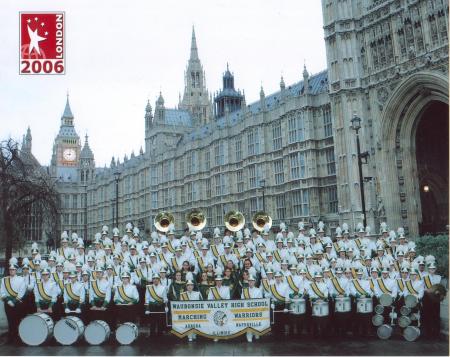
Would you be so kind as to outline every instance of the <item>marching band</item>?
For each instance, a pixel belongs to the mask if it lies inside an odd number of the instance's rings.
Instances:
[[[270,298],[273,317],[272,333],[280,338],[305,334],[312,337],[343,336],[350,332],[355,336],[371,336],[373,325],[378,326],[397,318],[399,324],[421,326],[429,336],[439,336],[439,302],[445,292],[436,271],[436,261],[432,255],[416,256],[415,243],[406,239],[404,230],[389,231],[385,222],[381,224],[379,237],[373,240],[370,235],[370,228],[359,223],[352,236],[346,223],[336,229],[333,239],[326,235],[323,222],[308,230],[303,222],[298,223],[298,232],[288,229],[285,223],[280,223],[280,231],[273,237],[271,231],[272,219],[264,212],[259,212],[252,218],[253,231],[245,227],[245,219],[239,211],[233,211],[226,214],[225,233],[216,228],[210,241],[201,234],[206,222],[203,213],[195,209],[186,216],[188,228],[180,238],[175,236],[173,215],[162,211],[155,219],[156,232],[152,232],[150,241],[141,240],[139,229],[127,222],[125,234],[120,239],[120,231],[115,226],[110,239],[108,226],[104,226],[90,247],[85,247],[83,240],[73,233],[70,240],[66,231],[61,235],[61,247],[50,253],[47,260],[42,260],[37,244],[33,244],[31,257],[22,258],[20,268],[16,257],[10,258],[9,275],[2,279],[0,291],[8,321],[10,342],[18,342],[18,326],[22,318],[34,313],[46,313],[55,321],[65,316],[77,316],[85,323],[96,320],[106,321],[114,330],[119,322],[129,321],[149,326],[151,335],[160,335],[168,330],[169,301]],[[248,343],[259,337],[247,332],[246,336]],[[187,340],[194,341],[197,335],[190,333]]]

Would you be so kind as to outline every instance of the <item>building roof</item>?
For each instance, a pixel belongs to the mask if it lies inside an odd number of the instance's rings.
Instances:
[[[175,109],[165,109],[165,119],[164,124],[169,125],[179,126],[192,127],[193,125],[192,117],[188,111]]]
[[[94,159],[94,156],[92,151],[89,145],[88,140],[88,135],[86,135],[85,138],[85,143],[81,151],[80,156],[81,159]]]

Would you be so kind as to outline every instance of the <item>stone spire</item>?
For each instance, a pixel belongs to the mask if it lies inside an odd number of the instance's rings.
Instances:
[[[144,115],[145,121],[145,128],[147,132],[149,130],[152,123],[153,116],[152,113],[152,109],[149,98],[145,109],[145,117]]]
[[[191,50],[190,48],[190,61],[199,61],[197,44],[196,42],[196,38],[194,24],[192,27]]]
[[[304,90],[304,94],[308,94],[309,92],[309,74],[306,68],[306,64],[304,64],[303,77]]]
[[[265,110],[266,108],[265,94],[263,88],[263,87],[261,84],[260,97],[261,110]]]
[[[280,85],[280,90],[282,90],[282,92],[285,88],[285,83],[283,77],[284,76],[281,76]]]
[[[67,93],[66,103],[62,118],[63,119],[67,118],[68,119],[73,119],[74,117],[71,110],[69,102],[69,94]]]

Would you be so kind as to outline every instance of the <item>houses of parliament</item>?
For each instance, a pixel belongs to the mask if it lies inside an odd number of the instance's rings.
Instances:
[[[213,96],[207,89],[194,28],[192,32],[190,52],[185,73],[185,88],[176,109],[166,108],[162,92],[155,103],[143,103],[145,147],[138,154],[112,159],[109,168],[96,168],[94,156],[87,138],[80,138],[76,129],[76,108],[71,108],[68,98],[61,119],[60,130],[54,142],[49,174],[56,180],[61,202],[60,229],[91,239],[106,224],[112,229],[118,216],[119,229],[123,232],[126,222],[133,222],[147,239],[153,229],[153,218],[164,209],[174,213],[177,231],[185,228],[184,214],[194,207],[204,211],[210,229],[224,226],[224,214],[233,209],[241,211],[249,221],[256,211],[265,210],[274,219],[274,228],[282,221],[291,227],[301,221],[314,224],[323,220],[329,233],[344,222],[353,227],[362,220],[361,190],[364,194],[367,224],[377,234],[380,221],[386,221],[389,227],[403,227],[410,236],[445,231],[448,223],[448,1],[441,0],[322,0],[324,40],[326,48],[327,68],[313,75],[300,62],[297,83],[285,83],[281,77],[278,92],[268,94],[261,88],[259,101],[247,104],[244,93],[234,87],[234,73],[227,67],[223,75],[222,89]],[[24,137],[23,148],[31,151],[31,132]],[[29,240],[46,239],[36,229]],[[352,122],[355,117],[361,119],[358,135]],[[360,181],[358,158],[361,158],[362,176]],[[360,142],[360,153],[358,157],[357,134]]]

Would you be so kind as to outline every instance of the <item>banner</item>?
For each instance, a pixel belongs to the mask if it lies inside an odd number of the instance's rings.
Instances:
[[[270,299],[250,299],[248,300],[230,300],[184,301],[171,301],[171,307],[172,333],[181,338],[186,336],[191,333],[195,333],[209,338],[228,339],[239,336],[247,332],[251,332],[257,335],[263,335],[270,331]]]

